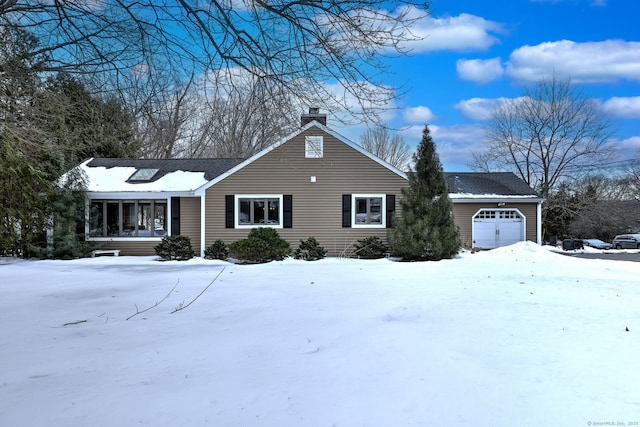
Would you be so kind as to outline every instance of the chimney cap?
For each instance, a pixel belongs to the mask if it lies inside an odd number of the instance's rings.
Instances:
[[[301,125],[304,126],[312,121],[316,121],[326,126],[327,122],[327,114],[320,114],[320,109],[316,107],[309,107],[309,114],[301,114]]]

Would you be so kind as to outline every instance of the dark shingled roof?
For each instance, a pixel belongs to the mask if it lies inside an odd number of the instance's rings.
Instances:
[[[450,172],[444,174],[450,193],[467,193],[477,195],[525,196],[540,197],[538,193],[531,188],[521,179],[511,172]]]
[[[153,177],[152,182],[169,173],[178,171],[195,172],[204,172],[204,178],[209,181],[225,173],[245,160],[246,159],[228,158],[202,159],[134,159],[112,158],[94,158],[86,165],[89,167],[103,167],[107,168],[120,167],[133,167],[137,169],[158,169],[158,171]]]

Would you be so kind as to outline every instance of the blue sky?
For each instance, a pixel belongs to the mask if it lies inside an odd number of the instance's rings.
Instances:
[[[424,38],[407,46],[413,51],[406,57],[392,59],[389,83],[393,85],[405,84],[407,93],[392,106],[398,108],[384,118],[388,124],[401,130],[405,140],[414,147],[419,141],[424,124],[428,122],[445,171],[468,171],[473,152],[482,149],[484,119],[498,98],[514,98],[522,95],[524,87],[553,74],[562,79],[570,78],[585,94],[598,100],[614,122],[617,129],[616,139],[611,141],[621,152],[621,160],[640,158],[640,0],[433,0],[429,14],[413,30]],[[329,122],[331,126],[355,142],[364,128],[334,126]]]

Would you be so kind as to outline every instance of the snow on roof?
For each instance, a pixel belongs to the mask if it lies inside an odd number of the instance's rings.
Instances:
[[[241,163],[243,159],[226,158],[210,159],[128,159],[92,158],[78,166],[86,178],[87,190],[91,192],[136,192],[193,192],[215,178]],[[62,183],[66,178],[66,174],[61,179]]]
[[[192,191],[207,183],[204,171],[196,172],[183,171],[179,170],[168,173],[154,181],[148,182],[127,182],[130,177],[138,170],[136,167],[102,167],[104,166],[91,167],[87,166],[89,161],[80,165],[87,178],[87,191],[93,192],[169,192]]]
[[[522,200],[539,199],[539,196],[535,195],[514,195],[492,194],[485,194],[463,193],[449,193],[449,198],[452,199],[507,199]]]

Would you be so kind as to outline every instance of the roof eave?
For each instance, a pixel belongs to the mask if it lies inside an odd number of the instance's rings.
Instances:
[[[173,197],[192,197],[199,196],[192,190],[186,190],[182,191],[178,190],[179,191],[103,191],[88,191],[87,194],[89,198],[94,199],[145,199],[150,198],[167,199]]]
[[[513,203],[542,203],[545,199],[535,196],[523,196],[503,195],[505,196],[497,195],[485,196],[481,195],[473,196],[457,196],[454,194],[449,194],[450,200],[454,203],[500,203],[504,202]]]

